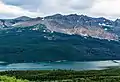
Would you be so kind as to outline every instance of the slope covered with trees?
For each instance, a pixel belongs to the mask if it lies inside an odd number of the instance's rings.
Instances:
[[[119,54],[120,52],[120,42],[118,41],[111,41],[98,39],[90,37],[84,37],[77,35],[70,35],[54,32],[52,32],[46,29],[44,25],[35,25],[37,26],[33,26],[24,28],[18,28],[0,31],[0,60],[3,61],[10,63],[31,62],[51,61],[65,60],[72,61],[77,61],[102,60],[119,60],[120,56]]]
[[[23,81],[20,81],[21,82],[29,82],[27,81],[28,79],[29,81],[30,82],[54,82],[52,81],[59,82],[120,82],[120,68],[112,68],[110,69],[102,70],[94,71],[96,70],[86,71],[81,71],[65,70],[54,70],[50,71],[48,70],[44,71],[46,70],[40,71],[10,71],[0,72],[0,75],[6,75],[12,77],[14,76],[15,77],[18,79],[27,79],[27,80]],[[12,79],[16,79],[14,78],[9,78]],[[15,81],[16,82],[20,82],[19,81]],[[1,76],[0,78],[1,80]],[[3,76],[2,78],[4,78]],[[9,79],[8,77],[7,79]],[[6,80],[5,82],[7,82]],[[11,81],[13,82],[15,82],[13,81]],[[5,77],[6,79],[6,76]]]

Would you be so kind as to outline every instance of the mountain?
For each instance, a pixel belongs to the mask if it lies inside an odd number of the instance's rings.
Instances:
[[[10,27],[14,24],[20,22],[22,22],[31,20],[33,19],[25,16],[23,16],[13,19],[0,19],[0,27],[3,28],[1,27],[5,28]]]
[[[113,21],[106,19],[102,17],[98,18],[95,18],[89,17],[85,15],[81,15],[73,14],[67,15],[55,14],[55,15],[44,17],[45,18],[39,17],[35,18],[31,18],[24,16],[13,19],[7,20],[1,20],[0,25],[2,27],[22,27],[33,26],[39,24],[44,24],[49,30],[62,33],[68,34],[72,34],[86,36],[90,36],[96,38],[112,40],[118,40],[118,35],[120,35],[118,31],[120,26],[120,24],[119,20]]]
[[[119,39],[120,33],[119,34],[120,28],[120,20],[118,19],[114,21],[106,19],[102,17],[98,18],[89,17],[85,15],[79,15],[75,14],[65,15],[57,14],[51,16],[43,17],[31,18],[23,16],[24,17],[20,17],[13,19],[0,19],[0,60],[3,61],[10,63],[21,62],[30,62],[51,61],[65,60],[70,61],[79,61],[108,60],[119,60],[120,58],[120,54],[119,56],[120,50],[120,43]]]
[[[25,21],[31,20],[32,18],[26,16],[22,16],[17,18],[16,18],[13,20]]]
[[[17,28],[0,31],[0,60],[3,61],[10,63],[13,63],[18,62],[16,63],[25,62],[32,62],[51,61],[65,60],[70,61],[81,61],[106,60],[116,60],[120,58],[120,54],[119,56],[120,51],[119,50],[120,46],[120,42],[118,41],[111,41],[98,39],[90,37],[84,37],[77,35],[69,35],[61,33],[56,32],[52,32],[49,30],[48,30],[46,26],[41,24],[38,24],[38,25],[26,27],[27,28]]]

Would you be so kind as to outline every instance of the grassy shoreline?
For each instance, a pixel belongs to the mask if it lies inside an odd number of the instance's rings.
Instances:
[[[0,76],[16,77],[14,78],[18,79],[29,80],[29,82],[50,82],[54,81],[59,82],[120,82],[120,68],[116,67],[118,68],[111,68],[103,70],[96,70],[82,71],[66,70],[36,70],[32,71],[34,70],[28,71],[6,71],[0,72]]]

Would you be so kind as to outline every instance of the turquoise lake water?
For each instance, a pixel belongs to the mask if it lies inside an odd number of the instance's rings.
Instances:
[[[116,62],[116,60],[112,61],[113,60],[110,60],[106,61],[95,61],[81,62],[73,62],[63,61],[65,62],[61,61],[51,62],[46,62],[32,63],[16,63],[4,65],[3,63],[5,62],[0,62],[1,63],[0,67],[0,71],[13,70],[50,70],[57,69],[61,69],[65,70],[64,69],[68,70],[72,69],[70,70],[100,70],[108,68],[106,67],[120,66],[120,61],[117,60]]]

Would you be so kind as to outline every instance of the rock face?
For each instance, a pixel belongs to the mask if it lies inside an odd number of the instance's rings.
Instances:
[[[45,18],[36,17],[38,18],[31,18],[24,16],[14,19],[3,20],[2,18],[0,21],[0,27],[3,28],[8,28],[13,27],[11,28],[18,27],[24,27],[33,26],[38,24],[42,24],[46,26],[47,28],[48,29],[52,31],[68,34],[73,34],[85,36],[90,36],[96,38],[112,40],[118,40],[119,34],[120,36],[119,30],[120,32],[120,19],[115,20],[117,21],[113,21],[103,18],[104,17],[96,18],[89,17],[85,15],[80,15],[74,14],[66,15],[56,14],[56,15],[44,17]]]

